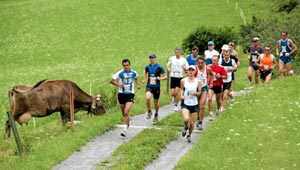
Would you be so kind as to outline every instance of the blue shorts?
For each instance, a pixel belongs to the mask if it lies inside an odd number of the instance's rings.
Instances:
[[[292,62],[292,58],[289,56],[280,56],[279,59],[280,62],[284,64],[291,64]]]
[[[212,64],[212,59],[209,58],[205,60],[206,65]]]

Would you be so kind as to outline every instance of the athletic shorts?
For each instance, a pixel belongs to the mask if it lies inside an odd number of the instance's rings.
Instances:
[[[257,63],[253,62],[252,62],[248,65],[251,66],[256,72],[259,68],[259,65]]]
[[[223,92],[226,90],[230,90],[231,86],[231,82],[227,82],[226,84],[224,81],[223,86]]]
[[[219,87],[217,86],[210,88],[215,94],[218,94],[223,92],[223,89],[220,85]]]
[[[125,104],[129,102],[134,102],[134,96],[136,96],[132,93],[118,93],[118,98],[119,104]]]
[[[152,93],[154,99],[157,100],[160,98],[160,88],[158,87],[152,88],[154,87],[146,87],[146,91],[150,91],[148,92]]]
[[[264,70],[262,71],[261,69],[260,74],[260,78],[263,80],[265,80],[267,76],[271,74],[272,76],[272,70]]]
[[[280,56],[279,59],[280,62],[284,64],[291,64],[292,62],[292,58],[289,56]]]
[[[184,102],[182,102],[181,107],[182,109],[186,109],[191,113],[195,113],[199,111],[199,105],[189,106],[185,105]]]
[[[170,82],[171,89],[173,89],[177,87],[180,88],[180,82],[182,78],[171,77],[171,84]]]
[[[208,92],[209,88],[208,89],[208,85],[206,85],[201,88],[201,92]]]

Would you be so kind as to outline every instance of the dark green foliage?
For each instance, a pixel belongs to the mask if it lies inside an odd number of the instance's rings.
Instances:
[[[223,44],[226,44],[231,41],[235,41],[237,39],[237,35],[233,28],[232,27],[228,27],[216,28],[216,29],[204,27],[199,27],[193,32],[185,39],[184,40],[182,45],[183,47],[185,52],[191,52],[191,50],[193,46],[197,46],[199,49],[200,53],[203,53],[206,48],[207,50],[207,42],[210,41],[214,41],[217,51],[221,48]]]
[[[274,10],[277,12],[284,12],[289,13],[296,9],[300,3],[299,0],[276,0],[274,4]]]

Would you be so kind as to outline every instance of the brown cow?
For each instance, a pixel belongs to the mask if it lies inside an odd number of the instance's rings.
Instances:
[[[9,92],[10,111],[14,119],[20,124],[26,123],[33,117],[43,117],[48,116],[55,112],[60,112],[61,118],[64,125],[68,121],[73,121],[74,117],[73,114],[80,110],[85,110],[96,115],[100,115],[105,113],[105,109],[100,99],[102,97],[99,95],[93,97],[89,95],[79,88],[74,82],[67,80],[42,80],[32,87],[23,85],[16,86],[12,88]],[[6,123],[6,134],[10,137],[10,125],[8,121]]]

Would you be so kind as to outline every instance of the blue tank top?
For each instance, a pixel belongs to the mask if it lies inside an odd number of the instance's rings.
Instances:
[[[197,64],[196,60],[197,62],[197,57],[195,58],[191,55],[193,54],[191,54],[187,56],[187,61],[189,65],[196,65]]]
[[[289,43],[289,39],[284,40],[282,39],[279,40],[280,52],[285,52],[290,53],[292,50]]]

